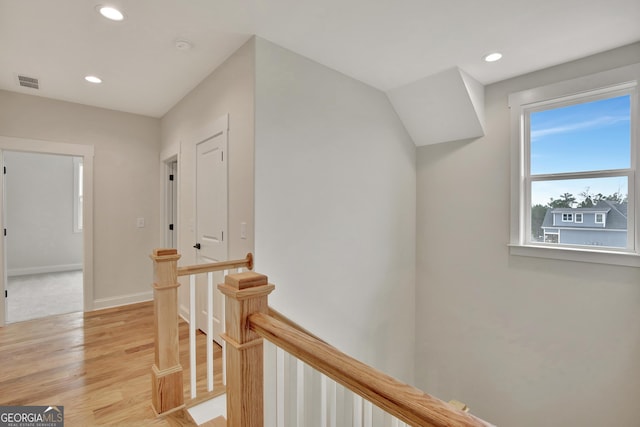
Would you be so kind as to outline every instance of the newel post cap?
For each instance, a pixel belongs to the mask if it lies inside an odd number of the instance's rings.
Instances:
[[[154,250],[150,257],[153,262],[153,288],[156,290],[165,290],[179,287],[180,285],[177,280],[177,262],[181,256],[176,249],[168,248],[159,248]]]
[[[155,261],[162,261],[177,260],[182,256],[178,254],[177,249],[169,248],[156,248],[150,256],[151,259]]]
[[[254,298],[263,295],[267,295],[274,289],[274,285],[268,283],[268,277],[265,275],[251,271],[227,275],[225,278],[225,283],[218,285],[218,289],[224,294],[235,299],[239,299]]]
[[[265,275],[251,271],[246,272],[228,275],[225,278],[225,284],[240,290],[258,286],[263,286],[268,284],[268,277]]]

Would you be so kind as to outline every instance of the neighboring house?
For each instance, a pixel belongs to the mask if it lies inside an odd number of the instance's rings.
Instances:
[[[548,209],[541,227],[544,233],[544,242],[549,243],[619,247],[627,247],[627,203],[617,203],[601,199],[595,206],[586,208],[556,208]]]

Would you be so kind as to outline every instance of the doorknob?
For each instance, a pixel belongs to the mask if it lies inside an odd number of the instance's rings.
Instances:
[[[201,250],[201,245],[200,243],[196,243],[193,247],[199,250],[200,248]]]

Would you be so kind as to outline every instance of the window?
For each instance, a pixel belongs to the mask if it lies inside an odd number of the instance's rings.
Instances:
[[[637,230],[635,219],[635,192],[638,187],[636,169],[638,162],[638,92],[637,83],[640,78],[640,64],[514,94],[509,97],[512,119],[512,189],[511,254],[640,266]]]
[[[617,249],[630,249],[632,245],[627,232],[629,219],[626,215],[628,202],[628,191],[634,172],[631,167],[631,91],[626,87],[584,93],[579,96],[563,97],[524,107],[523,144],[525,156],[525,193],[531,204],[546,209],[541,228],[550,226],[547,217],[561,210],[562,223],[574,223],[574,217],[591,208],[618,210],[616,224],[611,223],[612,227],[602,226],[598,230],[574,229],[569,233],[561,233],[555,245],[582,246],[605,246]],[[532,232],[539,226],[536,222],[540,217],[531,217]],[[550,243],[541,241],[532,235],[528,243]],[[594,223],[604,224],[602,218]]]
[[[548,243],[558,243],[559,237],[559,233],[548,233],[544,235],[545,239],[545,242]]]
[[[73,157],[73,172],[74,176],[73,185],[73,192],[74,196],[73,205],[73,220],[74,232],[78,233],[83,231],[83,158],[79,157]]]

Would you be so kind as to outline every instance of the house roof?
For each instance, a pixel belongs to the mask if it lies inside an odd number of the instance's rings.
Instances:
[[[606,200],[600,200],[595,206],[587,208],[551,208],[547,210],[542,224],[542,228],[551,228],[559,226],[553,224],[553,213],[606,213],[607,217],[604,229],[621,230],[627,229],[627,203],[617,203]],[[572,228],[593,228],[591,225],[585,224],[573,223]]]
[[[604,208],[604,205],[599,204],[599,205],[591,207],[586,208],[558,208],[550,209],[555,213],[588,213],[586,212],[592,213],[596,212],[601,213],[603,212],[608,213],[612,208],[608,206]]]

